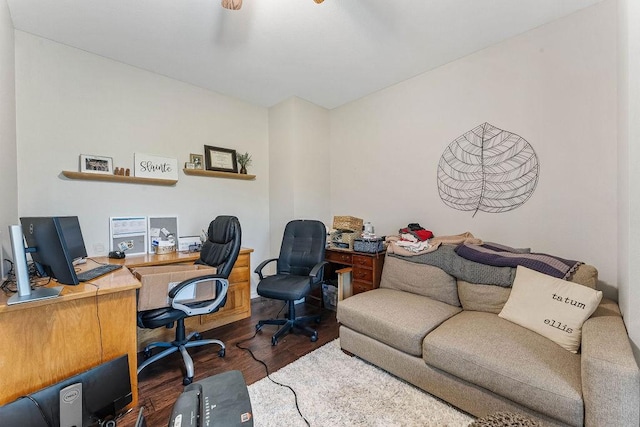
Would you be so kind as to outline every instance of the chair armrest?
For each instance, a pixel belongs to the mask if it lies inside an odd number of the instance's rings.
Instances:
[[[259,264],[254,271],[255,274],[256,272],[259,276],[260,280],[262,280],[264,278],[262,273],[262,269],[268,264],[271,262],[276,261],[279,259],[277,258],[271,258],[273,259],[268,259]]]
[[[640,373],[632,351],[626,329],[616,303],[604,298],[593,316],[584,323],[582,333],[581,375],[585,408],[585,426],[622,425],[640,425],[640,409],[638,405],[640,398]]]
[[[326,261],[322,261],[320,262],[314,266],[309,274],[312,278],[317,278],[318,275],[323,267],[329,263]]]
[[[228,291],[229,283],[227,279],[219,275],[207,275],[186,280],[175,286],[169,293],[172,308],[185,312],[188,316],[192,316],[211,313],[225,303]],[[181,294],[186,293],[188,288],[193,286],[197,287],[200,282],[208,282],[212,280],[216,280],[216,297],[209,303],[203,306],[203,302],[192,303],[195,305],[187,305],[179,302]]]

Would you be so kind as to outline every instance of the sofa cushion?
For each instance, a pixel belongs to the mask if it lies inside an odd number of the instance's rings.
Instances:
[[[593,266],[588,264],[581,264],[570,276],[568,279],[569,281],[583,285],[593,289],[595,289],[598,281],[598,273],[597,269]]]
[[[459,299],[464,310],[479,311],[488,312],[496,314],[500,313],[510,294],[512,288],[507,288],[499,286],[478,284],[471,283],[461,280],[457,281]]]
[[[422,341],[427,334],[447,319],[460,312],[461,308],[452,306],[430,298],[392,289],[385,289],[379,288],[347,298],[339,302],[337,310],[337,318],[340,323],[354,330],[402,351],[418,357],[422,356]]]
[[[519,265],[510,296],[499,316],[536,332],[552,340],[571,352],[576,353],[580,345],[582,324],[596,309],[602,298],[602,292],[581,285],[540,273]]]
[[[532,331],[505,320],[492,313],[465,311],[449,319],[426,336],[423,345],[423,358],[427,364],[491,391],[529,408],[549,415],[571,425],[583,425],[583,406],[580,373],[580,356],[567,351],[553,342]]]
[[[410,262],[396,257],[386,257],[384,266],[381,277],[380,288],[394,289],[408,292],[433,298],[439,301],[456,306],[460,306],[455,278],[439,268],[431,265]]]

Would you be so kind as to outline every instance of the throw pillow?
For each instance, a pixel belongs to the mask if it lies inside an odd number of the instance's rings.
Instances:
[[[596,309],[602,298],[602,292],[544,274],[518,265],[511,293],[499,316],[505,319],[545,336],[575,354],[580,346],[582,325]]]

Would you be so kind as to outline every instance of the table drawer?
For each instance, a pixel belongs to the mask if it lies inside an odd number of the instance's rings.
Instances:
[[[356,255],[354,254],[352,258],[352,262],[354,266],[360,266],[372,268],[373,266],[374,259],[371,257],[360,255]]]
[[[326,251],[325,259],[329,261],[342,264],[351,265],[352,263],[352,254],[350,253],[334,251]]]
[[[354,265],[353,268],[353,280],[361,281],[362,282],[366,282],[370,284],[373,284],[373,270],[359,267],[360,266]]]
[[[370,283],[365,283],[357,281],[353,281],[352,284],[352,292],[354,295],[356,294],[365,292],[370,291],[373,289],[373,285]]]

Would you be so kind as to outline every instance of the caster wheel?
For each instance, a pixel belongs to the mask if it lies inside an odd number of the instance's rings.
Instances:
[[[183,379],[183,385],[186,386],[192,383],[193,379],[194,378],[190,377],[192,378],[186,377],[184,378]]]
[[[143,355],[144,359],[146,359],[150,358],[152,354],[151,350],[144,349],[146,350],[143,351]]]
[[[317,333],[312,335],[311,336],[310,338],[311,342],[316,342],[318,339],[318,335]]]
[[[196,340],[202,340],[202,337],[200,333],[196,333],[195,335],[194,333],[193,339]]]
[[[255,328],[257,330],[255,331],[259,331],[261,330],[263,325],[257,324]]]
[[[222,348],[220,351],[219,349],[218,356],[224,358],[226,354],[226,350],[225,348]]]
[[[272,346],[276,346],[277,344],[277,339],[274,337],[272,337],[271,342]]]

